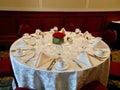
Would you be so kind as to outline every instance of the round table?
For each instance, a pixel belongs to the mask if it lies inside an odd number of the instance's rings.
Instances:
[[[25,87],[34,88],[37,90],[75,90],[79,89],[88,83],[93,81],[95,80],[99,80],[103,85],[107,85],[108,78],[109,72],[109,66],[110,58],[109,60],[110,54],[110,49],[106,43],[104,43],[100,37],[94,37],[88,32],[77,34],[74,32],[65,32],[66,36],[64,38],[64,43],[60,45],[54,44],[53,43],[52,38],[53,40],[53,35],[52,37],[53,32],[44,32],[44,36],[40,35],[36,35],[36,33],[27,36],[24,36],[17,40],[11,45],[10,50],[10,56],[15,76],[19,87]],[[57,60],[60,56],[64,62],[64,67],[59,69],[58,64],[58,60]],[[67,40],[70,38],[72,41]]]

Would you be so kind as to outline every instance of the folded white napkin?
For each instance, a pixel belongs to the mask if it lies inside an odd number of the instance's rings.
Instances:
[[[90,61],[87,53],[85,52],[81,53],[78,57],[77,55],[77,60],[82,63],[89,67],[93,66],[92,65]]]
[[[25,43],[23,39],[19,39],[21,40],[17,43],[16,47],[13,48],[15,49],[19,49],[17,48],[25,49],[29,49],[33,48],[33,47],[27,44],[26,45],[26,41]]]
[[[108,47],[103,41],[99,40],[94,46],[94,48],[103,49],[107,49]]]
[[[92,34],[90,33],[87,31],[86,31],[83,36],[87,39],[90,39],[94,36],[90,35]]]
[[[60,32],[65,33],[66,32],[65,28],[62,28],[60,31]]]
[[[76,28],[75,31],[76,35],[78,33],[81,33],[81,30],[78,28]]]
[[[41,51],[40,56],[38,56],[38,58],[36,62],[36,65],[34,66],[38,67],[43,65],[52,60],[51,57],[50,57],[44,53],[43,54]]]
[[[22,37],[24,39],[30,39],[32,37],[28,34],[30,33],[24,33]]]
[[[41,37],[40,33],[38,36],[36,33],[32,33],[34,34],[31,34],[31,36],[36,38],[38,39],[42,38]]]
[[[54,33],[54,29],[52,29],[54,28],[50,29],[50,33],[54,34],[52,33]]]
[[[90,40],[88,41],[92,44],[93,44],[94,47],[99,41],[101,41],[102,38],[100,37],[94,37]]]
[[[41,32],[43,32],[39,29],[36,29],[35,33],[36,35],[40,35]]]

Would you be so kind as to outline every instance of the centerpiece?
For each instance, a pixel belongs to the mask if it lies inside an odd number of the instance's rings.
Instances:
[[[64,40],[65,34],[66,33],[62,32],[56,31],[58,32],[53,33],[53,43],[56,44],[60,44],[64,43]]]

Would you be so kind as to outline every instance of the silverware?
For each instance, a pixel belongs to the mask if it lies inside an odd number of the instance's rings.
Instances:
[[[30,61],[32,57],[33,58],[35,56],[30,57],[27,61],[26,59],[25,63],[26,63]]]
[[[93,55],[91,54],[87,54],[97,59],[98,60],[102,61],[102,59],[106,58],[104,57],[98,57],[98,56],[94,54]]]
[[[13,49],[12,51],[11,49],[11,52],[15,52],[17,51]]]
[[[83,67],[79,64],[78,63],[76,60],[72,59],[72,61],[76,63],[78,67],[79,66],[81,68]]]
[[[25,63],[28,63],[31,59],[35,57],[35,54],[34,54],[26,60],[25,59]]]
[[[47,70],[52,70],[53,67],[56,62],[56,59],[53,59],[53,60],[49,66],[48,66]]]

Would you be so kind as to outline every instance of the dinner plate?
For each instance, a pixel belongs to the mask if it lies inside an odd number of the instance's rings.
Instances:
[[[103,59],[107,58],[107,53],[103,53],[102,55],[99,55],[93,52],[88,52],[88,56],[89,55],[96,58],[100,60],[105,60]]]
[[[13,52],[13,56],[17,57],[21,57],[26,55],[27,54],[26,51],[22,51],[22,53],[21,54],[16,52],[17,51]]]
[[[97,50],[96,52],[95,50],[95,55],[97,56],[101,56],[100,57],[104,55],[104,52],[101,50]]]
[[[58,64],[55,64],[55,70],[61,71],[69,69],[68,68],[68,64],[65,64],[64,67],[61,68],[56,65]]]
[[[104,53],[103,55],[99,55],[95,54],[96,57],[101,58],[106,58],[107,56],[108,55]]]
[[[18,50],[12,50],[12,52],[13,56],[18,57],[23,57],[27,55],[29,55],[33,52],[35,51],[31,50],[28,49],[29,50],[25,49],[27,50],[22,50],[22,53],[21,54],[16,51]]]

